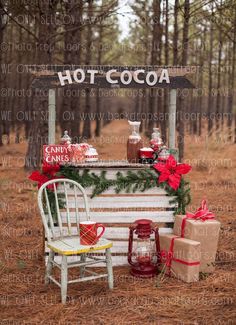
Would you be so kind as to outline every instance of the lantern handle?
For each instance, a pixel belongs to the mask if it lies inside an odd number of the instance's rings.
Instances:
[[[135,229],[136,228],[130,227],[129,236],[128,254],[128,262],[131,266],[135,266],[136,264],[132,261],[132,257],[133,241],[133,233]]]
[[[155,233],[155,237],[156,251],[157,261],[157,265],[161,264],[160,263],[160,248],[159,233],[159,228],[157,227],[152,227],[152,231]]]

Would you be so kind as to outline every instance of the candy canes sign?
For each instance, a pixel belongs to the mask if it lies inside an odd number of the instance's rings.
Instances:
[[[51,164],[63,162],[68,162],[70,161],[70,157],[68,147],[67,145],[44,145],[43,148],[43,161],[49,164]]]

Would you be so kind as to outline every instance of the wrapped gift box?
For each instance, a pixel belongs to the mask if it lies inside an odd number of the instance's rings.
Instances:
[[[218,242],[219,236],[220,226],[220,222],[219,222],[213,218],[211,219],[195,219],[191,217],[189,218],[184,215],[177,215],[175,218],[173,233],[178,236],[184,237],[184,238],[193,240],[201,243],[201,256],[200,271],[202,272],[209,273],[214,271],[214,265]]]
[[[179,237],[173,234],[160,234],[161,263],[166,273],[180,279],[185,282],[194,282],[199,280],[200,253],[200,244],[199,242]]]

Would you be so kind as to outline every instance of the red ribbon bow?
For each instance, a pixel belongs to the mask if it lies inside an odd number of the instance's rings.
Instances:
[[[206,200],[202,200],[201,205],[196,211],[195,213],[191,213],[187,212],[186,215],[186,217],[182,220],[181,229],[181,237],[184,237],[184,232],[186,224],[186,220],[188,219],[192,219],[204,221],[209,220],[213,220],[215,219],[215,215],[211,212],[208,210]]]

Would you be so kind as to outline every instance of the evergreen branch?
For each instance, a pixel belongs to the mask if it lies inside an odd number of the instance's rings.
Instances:
[[[108,179],[106,175],[108,173],[104,170],[98,175],[85,168],[81,173],[81,170],[77,170],[73,168],[66,166],[62,166],[59,175],[67,178],[72,179],[80,184],[85,188],[90,187],[93,189],[92,193],[91,198],[101,194],[110,188],[113,187],[116,194],[119,194],[122,190],[126,193],[134,193],[138,191],[144,192],[149,189],[157,187],[163,188],[170,197],[169,204],[176,204],[175,214],[185,214],[186,210],[186,206],[191,202],[191,199],[189,183],[182,178],[181,179],[179,188],[175,190],[166,183],[158,183],[158,173],[149,168],[143,170],[139,170],[136,172],[132,171],[128,171],[127,174],[117,171],[115,179]]]

